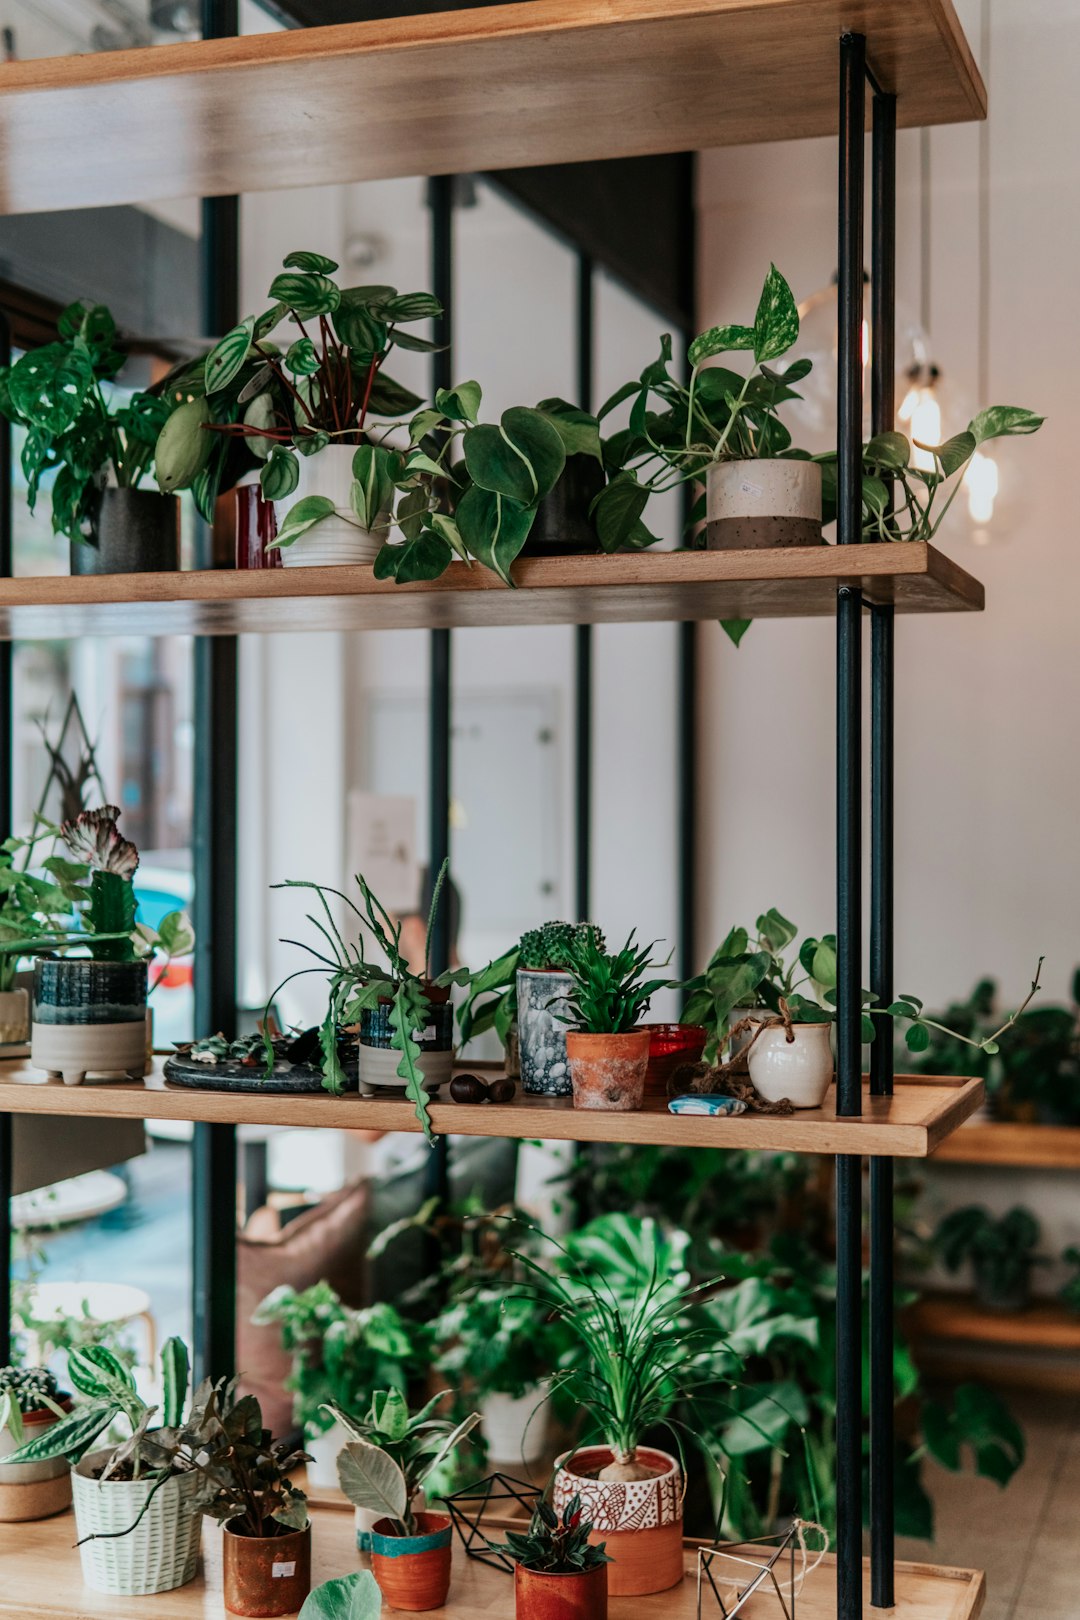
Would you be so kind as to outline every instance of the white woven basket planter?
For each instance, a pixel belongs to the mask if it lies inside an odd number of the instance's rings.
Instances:
[[[80,1549],[83,1580],[94,1591],[119,1596],[143,1596],[170,1590],[190,1582],[195,1576],[201,1536],[201,1513],[194,1507],[199,1475],[190,1473],[171,1477],[157,1489],[141,1522],[129,1533],[84,1542]],[[99,1481],[91,1476],[107,1461],[110,1451],[100,1451],[84,1457],[72,1472],[73,1498],[79,1540],[90,1535],[128,1530],[138,1517],[153,1486],[145,1481]]]

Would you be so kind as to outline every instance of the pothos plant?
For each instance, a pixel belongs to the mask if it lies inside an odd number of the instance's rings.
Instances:
[[[391,1045],[400,1055],[397,1070],[430,1144],[434,1140],[415,1033],[429,1022],[432,990],[468,982],[468,968],[450,969],[433,978],[429,974],[432,931],[449,864],[446,860],[437,876],[429,913],[422,974],[412,970],[401,950],[401,926],[377,900],[362,875],[357,875],[362,907],[337,889],[305,880],[291,880],[273,887],[310,889],[318,896],[324,919],[309,913],[307,919],[323,938],[320,948],[295,940],[286,941],[308,952],[321,965],[291,972],[269,996],[263,1022],[267,1077],[273,1072],[275,1053],[269,1030],[269,1008],[282,989],[295,978],[310,973],[321,973],[329,977],[328,1009],[320,1027],[324,1088],[337,1095],[344,1089],[345,1077],[338,1049],[341,1029],[358,1023],[361,1013],[387,1001],[390,1005]],[[334,896],[346,905],[360,926],[357,939],[345,938],[338,926],[327,896]],[[367,929],[385,958],[385,964],[366,960],[363,931]]]
[[[52,530],[76,541],[91,538],[102,491],[111,478],[119,488],[137,488],[153,465],[155,446],[170,409],[168,401],[147,392],[135,392],[126,402],[110,397],[109,385],[114,382],[127,357],[118,346],[116,323],[106,306],[79,300],[63,310],[57,321],[57,339],[23,355],[0,371],[0,411],[12,423],[26,430],[20,461],[27,483],[27,504],[33,512],[43,476],[51,474]]]
[[[158,479],[163,489],[191,487],[202,515],[209,516],[237,443],[262,465],[259,482],[267,500],[285,500],[299,482],[299,458],[316,455],[332,444],[356,447],[352,501],[358,527],[373,528],[383,520],[398,481],[404,479],[404,457],[383,442],[421,402],[420,397],[389,376],[383,367],[392,349],[430,352],[438,345],[403,328],[441,314],[441,303],[428,292],[401,293],[386,284],[342,288],[334,278],[338,263],[316,252],[290,252],[269,289],[270,308],[242,320],[203,358],[176,371],[166,382],[174,406],[157,446]],[[328,497],[310,496],[291,507],[276,543],[288,545],[334,510]],[[296,330],[284,349],[271,336],[285,322]]]

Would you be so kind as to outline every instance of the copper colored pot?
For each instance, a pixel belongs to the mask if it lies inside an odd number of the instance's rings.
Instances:
[[[570,1031],[566,1037],[575,1108],[611,1111],[632,1111],[642,1108],[645,1091],[645,1077],[649,1059],[650,1033],[645,1028],[622,1034],[592,1034]]]
[[[516,1620],[607,1620],[608,1566],[602,1564],[587,1570],[564,1574],[556,1574],[525,1569],[519,1563],[515,1568]]]
[[[386,1604],[390,1609],[417,1612],[440,1608],[445,1604],[449,1588],[451,1568],[451,1519],[446,1515],[428,1512],[415,1513],[417,1535],[394,1536],[392,1522],[385,1518],[378,1520],[371,1531],[372,1568]]]
[[[227,1611],[246,1617],[275,1617],[295,1614],[301,1607],[311,1588],[311,1530],[309,1524],[304,1530],[267,1538],[258,1538],[235,1533],[226,1525],[223,1531],[224,1604]]]

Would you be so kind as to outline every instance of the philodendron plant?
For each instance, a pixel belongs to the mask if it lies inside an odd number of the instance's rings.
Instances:
[[[338,1475],[343,1492],[355,1506],[389,1519],[393,1527],[392,1534],[405,1537],[417,1533],[412,1503],[432,1475],[480,1422],[480,1414],[474,1412],[458,1423],[433,1415],[446,1393],[435,1394],[420,1411],[410,1417],[405,1397],[396,1389],[376,1392],[367,1416],[360,1420],[334,1404],[328,1408],[350,1437],[338,1458]]]
[[[57,340],[20,356],[13,364],[0,368],[0,413],[27,432],[20,459],[27,482],[27,505],[33,512],[43,476],[51,475],[52,528],[75,541],[91,538],[97,500],[110,478],[121,488],[137,488],[154,463],[155,444],[171,409],[167,401],[147,392],[135,392],[125,403],[109,396],[108,387],[115,380],[127,357],[118,347],[116,323],[106,306],[80,301],[65,307],[57,321]]]
[[[389,1001],[393,1048],[401,1054],[397,1073],[406,1083],[406,1090],[429,1142],[433,1142],[427,1095],[418,1061],[420,1050],[414,1034],[425,1027],[430,1017],[430,990],[469,982],[468,968],[450,969],[433,978],[429,974],[432,929],[449,866],[445,861],[434,886],[428,922],[423,973],[414,973],[401,951],[401,927],[375,897],[361,874],[357,874],[363,909],[338,889],[304,880],[291,880],[273,887],[311,890],[317,895],[324,917],[308,914],[308,920],[323,938],[319,947],[292,940],[321,964],[289,974],[269,996],[263,1022],[267,1075],[272,1074],[275,1054],[269,1031],[269,1009],[282,988],[296,978],[309,973],[322,973],[329,978],[328,1008],[320,1029],[324,1088],[337,1095],[344,1089],[345,1077],[339,1050],[342,1029],[357,1023],[362,1012]],[[345,938],[336,922],[327,896],[333,896],[349,908],[359,926],[356,939]],[[369,931],[385,958],[385,965],[367,960],[362,931]]]
[[[203,516],[211,514],[234,445],[239,440],[262,466],[259,482],[268,500],[286,500],[298,486],[300,457],[314,456],[333,443],[357,448],[352,499],[359,527],[371,528],[384,513],[403,473],[404,457],[383,442],[422,401],[385,372],[384,363],[393,348],[430,352],[437,345],[402,328],[440,315],[441,303],[427,292],[401,294],[385,284],[342,288],[333,278],[337,263],[319,253],[291,252],[269,288],[270,307],[259,315],[249,315],[222,338],[205,357],[176,371],[167,382],[175,407],[157,445],[157,475],[163,489],[191,487]],[[286,546],[334,510],[327,497],[311,496],[291,508],[276,541]],[[282,323],[290,323],[296,334],[284,349],[271,336]]]

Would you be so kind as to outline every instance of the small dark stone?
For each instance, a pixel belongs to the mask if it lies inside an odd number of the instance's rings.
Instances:
[[[450,1095],[454,1101],[463,1104],[477,1104],[485,1101],[488,1095],[488,1086],[479,1076],[469,1073],[463,1073],[454,1076],[450,1084]]]
[[[511,1077],[503,1075],[495,1078],[488,1085],[488,1095],[491,1102],[496,1103],[506,1103],[512,1100],[516,1094],[517,1087],[515,1082]]]

